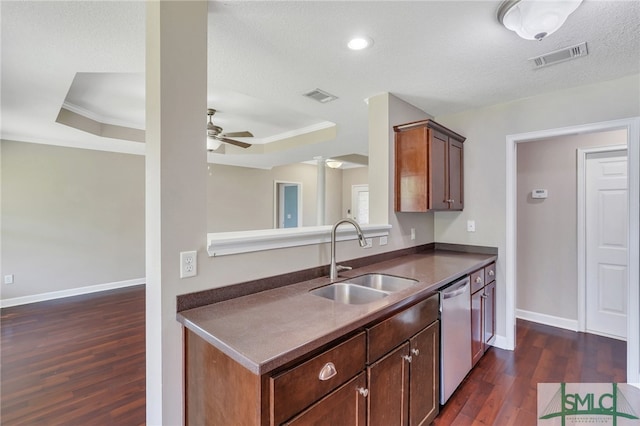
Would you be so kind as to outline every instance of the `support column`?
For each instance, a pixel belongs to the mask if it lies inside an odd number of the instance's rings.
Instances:
[[[326,170],[325,159],[321,157],[315,157],[317,164],[317,185],[316,189],[317,207],[317,219],[316,224],[319,226],[325,225],[326,196]]]
[[[184,397],[182,328],[176,320],[176,295],[199,290],[207,284],[202,272],[206,258],[206,175],[207,171],[205,138],[207,82],[207,28],[208,6],[206,1],[148,1],[146,29],[146,322],[146,404],[148,425],[181,425],[184,421]],[[200,274],[193,278],[179,279],[179,252],[197,249]]]

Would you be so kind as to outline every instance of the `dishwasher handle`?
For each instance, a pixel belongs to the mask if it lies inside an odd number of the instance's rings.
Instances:
[[[442,298],[447,299],[455,297],[463,294],[468,291],[470,286],[470,282],[469,278],[466,278],[446,289],[442,291]]]

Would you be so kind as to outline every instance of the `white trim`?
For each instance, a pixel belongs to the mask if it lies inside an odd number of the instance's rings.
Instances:
[[[578,321],[576,320],[565,318],[544,314],[525,310],[517,309],[516,312],[516,318],[564,329],[574,331],[578,331]]]
[[[516,267],[515,260],[516,238],[515,220],[516,216],[516,172],[515,155],[517,143],[529,142],[553,137],[621,129],[626,129],[629,167],[629,233],[630,237],[628,255],[629,287],[627,355],[627,383],[640,383],[640,268],[639,264],[640,250],[640,117],[624,119],[545,130],[506,136],[506,225],[505,286],[506,308],[505,322],[508,344],[515,344],[515,317]]]
[[[140,278],[138,279],[134,279],[95,285],[44,293],[33,295],[0,300],[0,307],[3,308],[38,302],[74,296],[109,290],[144,284],[146,283],[146,278]]]
[[[252,143],[257,144],[266,144],[286,139],[303,135],[322,130],[331,128],[336,126],[336,123],[328,121],[324,121],[319,123],[313,124],[305,127],[292,130],[273,135],[263,138],[252,138]]]
[[[578,148],[577,151],[577,269],[577,308],[578,310],[577,331],[586,332],[586,227],[585,223],[586,217],[586,182],[585,167],[587,155],[596,153],[622,151],[627,151],[627,145],[616,145],[591,148]]]
[[[66,101],[62,103],[62,108],[66,109],[72,112],[81,116],[100,123],[103,124],[134,129],[135,130],[140,130],[144,131],[145,129],[144,123],[135,123],[116,119],[112,117],[106,117],[84,108]]]
[[[83,140],[56,140],[40,138],[33,138],[29,140],[25,140],[16,138],[11,135],[7,135],[1,140],[24,143],[30,143],[71,148],[118,153],[137,155],[145,155],[146,147],[145,143],[129,141],[119,139],[105,138],[93,135]]]
[[[332,226],[322,226],[291,228],[215,233],[208,233],[207,238],[207,247],[209,256],[219,256],[267,250],[315,244],[330,243]],[[385,224],[381,225],[361,225],[362,230],[366,238],[370,238],[382,236],[388,236],[392,225]],[[336,241],[357,240],[355,228],[348,226],[338,227],[336,235]]]
[[[497,335],[496,335],[494,340],[492,344],[490,345],[501,349],[509,350],[513,350],[515,348],[509,347],[509,343],[507,338],[505,336]]]

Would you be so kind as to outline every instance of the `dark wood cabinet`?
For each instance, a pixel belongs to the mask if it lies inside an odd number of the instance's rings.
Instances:
[[[282,424],[289,426],[324,425],[330,426],[335,425],[342,425],[365,426],[366,422],[366,381],[365,373],[363,372],[356,377],[289,421]]]
[[[431,120],[421,121],[394,126],[395,136],[395,210],[399,212],[422,212],[432,210],[462,210],[464,205],[463,174],[463,147],[464,137]]]
[[[439,413],[439,356],[440,340],[438,314],[439,306],[439,297],[435,295],[381,322],[368,330],[369,342],[369,364],[367,371],[369,381],[368,422],[370,426],[382,425],[386,426],[405,425],[413,426],[429,424]]]
[[[436,321],[415,336],[410,341],[410,354],[411,358],[409,390],[409,425],[428,425],[434,420],[439,411],[439,374],[440,346],[439,321]]]
[[[405,343],[382,358],[367,368],[367,372],[369,387],[368,410],[369,426],[379,426],[406,425],[409,399],[407,389],[409,381],[409,343]]]
[[[484,354],[491,344],[495,336],[495,329],[496,315],[495,311],[496,299],[495,263],[492,264],[471,274],[472,295],[471,296],[471,331],[472,365],[476,364]]]

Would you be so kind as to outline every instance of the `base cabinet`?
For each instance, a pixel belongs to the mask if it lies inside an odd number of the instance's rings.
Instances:
[[[369,390],[368,413],[368,425],[373,426],[417,426],[430,424],[439,412],[439,365],[440,341],[438,311],[439,301],[437,296],[419,303],[368,331],[370,342],[369,354],[371,363],[367,368]],[[381,357],[374,356],[384,350],[386,344],[387,349]]]
[[[364,371],[350,381],[327,396],[291,420],[283,423],[284,425],[293,426],[320,425],[343,425],[366,426],[366,420],[366,379]]]
[[[186,396],[185,425],[325,425],[329,426],[400,425],[428,425],[438,413],[439,377],[439,300],[436,294],[340,339],[319,351],[302,357],[296,362],[264,375],[255,375],[190,330],[185,328]]]
[[[496,314],[495,310],[496,298],[495,263],[492,264],[471,274],[472,295],[471,296],[471,333],[472,365],[476,364],[484,354],[490,346],[495,336],[495,322]]]

